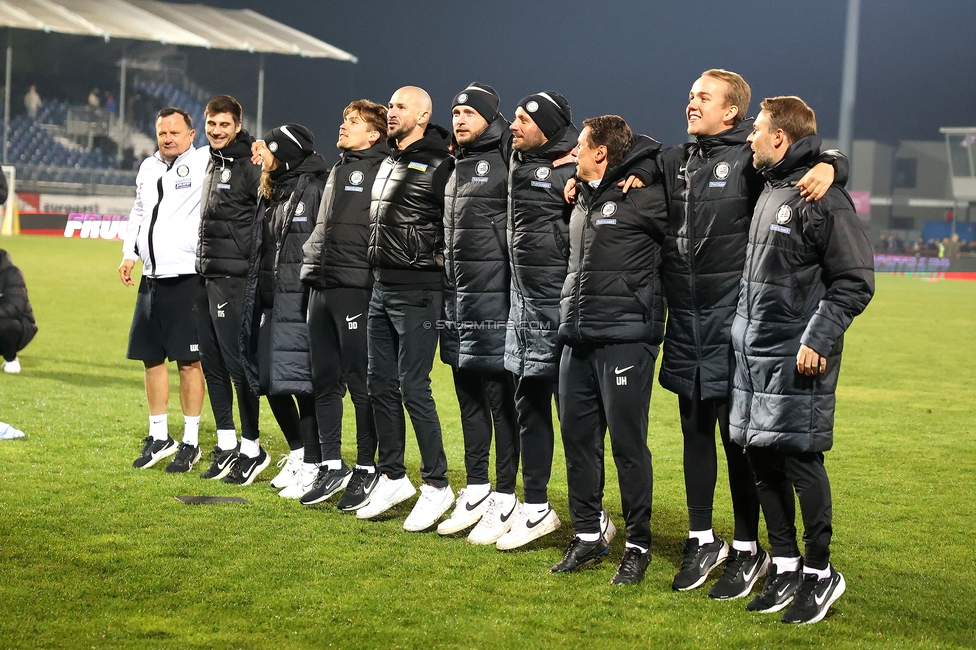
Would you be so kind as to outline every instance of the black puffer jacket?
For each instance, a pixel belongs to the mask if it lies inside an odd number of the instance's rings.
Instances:
[[[455,168],[445,188],[444,230],[445,234],[444,328],[440,338],[441,359],[452,367],[495,373],[504,371],[505,327],[509,313],[510,276],[506,242],[506,215],[509,159],[512,139],[508,122],[500,114],[473,143],[458,150]]]
[[[807,204],[794,185],[815,164],[821,138],[811,135],[794,143],[779,163],[763,171],[767,184],[758,202],[750,231],[741,291],[732,330],[736,364],[730,416],[731,437],[742,446],[772,446],[802,452],[823,452],[832,446],[835,394],[843,346],[843,335],[855,316],[862,312],[874,293],[873,252],[867,235],[848,194],[835,184],[821,201]],[[796,370],[796,355],[802,343],[827,358],[826,373],[807,377]]]
[[[370,213],[371,222],[369,258],[376,280],[391,284],[425,284],[441,289],[443,269],[443,223],[444,189],[455,162],[449,151],[450,134],[442,127],[428,123],[423,137],[402,150],[395,149],[395,141],[390,140],[392,154],[381,163],[372,189]]]
[[[19,321],[23,327],[24,333],[18,344],[18,350],[22,349],[27,346],[36,334],[38,330],[30,303],[28,299],[27,289],[23,275],[19,268],[14,265],[10,256],[6,250],[0,249],[0,320],[10,320]]]
[[[662,278],[668,309],[667,327],[660,378],[663,387],[690,399],[698,381],[701,399],[725,399],[729,396],[731,375],[731,325],[736,306],[752,212],[763,186],[763,179],[752,163],[752,152],[747,139],[754,125],[751,118],[718,135],[698,137],[697,141],[665,150],[658,158],[668,197],[668,231],[662,251]],[[844,184],[847,178],[847,160],[835,150],[820,158],[835,165],[837,183]]]
[[[571,123],[543,145],[525,153],[514,152],[510,163],[508,207],[508,249],[512,275],[510,313],[505,346],[505,368],[521,377],[557,377],[561,345],[558,338],[560,296],[566,275],[569,251],[568,224],[572,207],[563,200],[563,188],[576,171],[575,162],[569,162],[554,168],[553,163],[575,149],[579,133]]]
[[[259,201],[258,210],[263,217],[256,238],[258,243],[257,252],[252,258],[247,281],[242,323],[242,346],[249,383],[256,392],[271,394],[312,394],[311,374],[306,322],[307,290],[299,278],[303,257],[302,249],[312,230],[329,169],[324,159],[314,152],[292,169],[273,177],[274,185],[271,198]],[[269,326],[271,330],[269,385],[262,385],[257,358],[258,328]],[[261,323],[261,310],[271,309],[271,322]]]
[[[668,221],[663,184],[658,183],[623,194],[617,183],[627,177],[632,167],[653,157],[661,147],[659,143],[645,136],[636,136],[627,157],[617,166],[609,167],[595,191],[586,183],[579,181],[577,199],[570,223],[570,252],[568,272],[562,291],[559,332],[560,340],[565,343],[645,342],[657,345],[663,340],[665,311],[659,274],[660,248]]]
[[[321,290],[336,288],[370,289],[374,285],[367,254],[370,229],[370,192],[380,164],[391,152],[385,141],[364,150],[343,152],[340,160],[332,169],[327,180],[313,231],[304,246],[301,280],[312,287]]]
[[[196,267],[198,273],[206,277],[247,276],[248,262],[253,253],[252,233],[261,168],[250,161],[253,138],[243,129],[234,141],[220,150],[212,150],[201,196],[201,215]]]

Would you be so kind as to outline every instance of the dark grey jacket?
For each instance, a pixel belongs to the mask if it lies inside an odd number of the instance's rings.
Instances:
[[[844,332],[869,303],[874,291],[873,253],[868,237],[848,194],[835,184],[821,201],[807,204],[794,185],[815,164],[821,138],[811,135],[794,143],[779,163],[763,171],[766,183],[751,224],[738,305],[732,327],[735,367],[730,418],[731,439],[743,446],[774,447],[801,452],[821,452],[832,447],[836,384],[840,368]],[[807,377],[796,370],[796,356],[802,343],[827,358],[826,373]]]

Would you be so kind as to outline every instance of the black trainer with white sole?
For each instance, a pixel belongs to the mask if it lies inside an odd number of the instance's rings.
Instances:
[[[229,474],[221,480],[226,483],[235,484],[245,486],[250,485],[261,472],[269,466],[270,462],[270,455],[261,447],[258,456],[252,458],[242,454],[238,453],[237,458]]]
[[[696,538],[688,538],[686,542],[685,550],[680,571],[676,575],[672,583],[672,590],[683,591],[695,589],[703,584],[712,570],[728,557],[729,546],[723,539],[715,538],[712,542],[701,545]]]
[[[801,570],[778,572],[775,564],[770,563],[762,593],[751,600],[746,607],[747,610],[765,613],[771,613],[779,611],[785,608],[792,602],[801,581]]]
[[[766,574],[770,562],[768,554],[761,548],[754,555],[744,551],[739,551],[733,548],[730,552],[723,573],[711,588],[708,595],[712,598],[722,600],[738,599],[747,595],[751,592],[756,582]]]
[[[139,469],[147,469],[155,465],[162,459],[177,453],[177,443],[171,436],[163,440],[158,440],[148,435],[143,441],[144,444],[140,456],[133,462],[132,467]]]
[[[190,445],[181,442],[173,459],[165,468],[165,472],[170,473],[187,473],[191,471],[194,464],[199,461],[201,454],[199,446]]]
[[[371,494],[378,482],[379,473],[375,470],[371,472],[362,468],[355,468],[342,496],[336,505],[339,510],[349,512],[355,511],[367,504]]]
[[[236,460],[239,448],[239,445],[234,448],[229,450],[221,450],[218,446],[214,446],[212,462],[206,471],[199,476],[203,479],[220,480],[230,473]]]
[[[322,466],[310,490],[300,497],[300,504],[309,505],[320,503],[328,499],[336,493],[346,487],[352,478],[353,472],[344,464],[338,469],[332,471]]]
[[[802,582],[794,597],[792,605],[787,609],[781,619],[783,623],[804,624],[811,624],[821,621],[826,615],[830,606],[846,591],[846,582],[843,576],[831,566],[828,578],[819,579],[815,574],[804,573]]]

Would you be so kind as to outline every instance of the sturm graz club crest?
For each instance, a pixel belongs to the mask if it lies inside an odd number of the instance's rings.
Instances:
[[[532,101],[527,102],[525,106],[526,112],[533,113],[537,111],[540,105],[534,100],[530,100]]]
[[[601,210],[601,214],[606,217],[610,217],[616,212],[617,208],[616,204],[611,201],[608,201],[603,205]]]
[[[535,175],[536,179],[542,181],[546,180],[550,175],[551,169],[547,167],[541,167],[535,170]]]
[[[278,147],[278,143],[273,141],[268,144],[267,148],[273,153],[277,152]]]
[[[300,201],[299,201],[296,207],[294,215],[296,216],[300,216],[304,214],[305,210],[305,206],[304,202]]]
[[[226,183],[231,179],[232,173],[230,169],[223,169],[220,176],[221,182]]]
[[[713,172],[715,177],[719,180],[725,180],[730,175],[731,167],[729,163],[723,161],[716,164]]]
[[[462,93],[457,97],[456,102],[457,104],[462,105],[466,104],[468,100],[468,96],[466,93]]]
[[[482,160],[476,164],[475,170],[477,175],[482,176],[487,175],[490,169],[490,165],[488,161]]]
[[[364,172],[357,170],[350,174],[348,179],[350,184],[358,186],[362,184],[364,180]]]
[[[792,215],[792,210],[789,205],[783,204],[785,205],[781,205],[776,214],[776,220],[778,224],[782,225],[787,223],[791,221]]]
[[[182,164],[177,168],[176,172],[179,177],[186,177],[189,173],[189,168],[186,164]]]

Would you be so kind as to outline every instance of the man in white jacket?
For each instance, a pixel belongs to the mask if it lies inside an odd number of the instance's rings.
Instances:
[[[192,146],[195,133],[190,116],[182,109],[166,108],[159,112],[156,121],[158,152],[141,163],[137,178],[137,192],[123,244],[123,260],[119,268],[121,280],[127,287],[134,284],[131,275],[137,258],[142,261],[143,267],[128,344],[127,358],[144,361],[146,391],[149,408],[149,435],[145,438],[142,452],[132,465],[141,469],[150,468],[164,458],[176,454],[166,471],[188,471],[180,466],[191,465],[199,459],[198,428],[206,388],[200,360],[196,323],[197,304],[203,294],[203,278],[194,271],[200,219],[200,198],[209,152]],[[184,417],[184,439],[179,445],[169,436],[167,417],[169,394],[167,359],[177,362],[180,379],[180,400]]]

